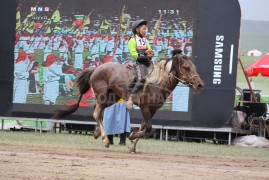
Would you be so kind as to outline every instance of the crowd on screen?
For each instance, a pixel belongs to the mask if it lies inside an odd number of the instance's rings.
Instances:
[[[107,62],[112,61],[123,63],[132,60],[129,54],[128,47],[128,40],[133,35],[130,28],[132,22],[143,17],[137,16],[133,17],[129,14],[118,15],[114,14],[108,16],[92,13],[91,16],[83,15],[76,15],[76,19],[70,22],[64,20],[69,18],[60,15],[61,10],[60,5],[49,20],[40,21],[35,20],[35,14],[31,12],[23,21],[21,20],[20,9],[17,10],[17,18],[16,37],[14,53],[15,60],[14,81],[14,92],[13,103],[26,103],[28,94],[43,94],[43,104],[56,104],[58,95],[65,96],[73,96],[73,85],[76,75],[80,72],[91,67],[97,67]],[[179,48],[183,50],[184,54],[191,55],[192,51],[193,25],[192,20],[180,16],[180,14],[165,14],[161,16],[157,14],[147,19],[149,23],[148,28],[147,37],[154,52],[154,56],[153,61],[157,61],[168,56],[173,49]],[[94,98],[91,93],[88,98]]]

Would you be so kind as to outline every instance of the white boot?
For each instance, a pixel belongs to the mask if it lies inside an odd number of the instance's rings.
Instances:
[[[133,110],[133,95],[132,93],[129,97],[127,103],[126,101],[126,106],[128,110]]]

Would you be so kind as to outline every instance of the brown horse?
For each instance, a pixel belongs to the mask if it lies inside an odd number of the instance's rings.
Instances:
[[[151,130],[151,119],[155,113],[164,103],[167,98],[177,85],[180,82],[190,87],[195,92],[199,92],[204,88],[204,83],[199,76],[194,65],[191,60],[181,54],[182,50],[174,50],[172,53],[172,58],[164,60],[152,66],[143,89],[142,88],[134,98],[134,103],[140,107],[143,117],[140,128],[138,132],[132,132],[128,138],[133,141],[130,147],[130,152],[135,152],[137,143],[139,138],[144,136],[145,133]],[[130,85],[133,80],[133,73],[134,69],[118,63],[110,62],[93,69],[86,70],[79,75],[76,82],[80,93],[80,97],[77,104],[71,106],[64,110],[58,110],[57,114],[53,117],[56,119],[60,119],[74,112],[78,109],[81,98],[91,87],[96,95],[96,106],[93,115],[99,127],[94,131],[94,137],[97,139],[101,134],[102,136],[105,147],[109,147],[109,141],[102,123],[102,113],[105,108],[117,102],[121,98],[128,99],[131,91],[130,89]]]

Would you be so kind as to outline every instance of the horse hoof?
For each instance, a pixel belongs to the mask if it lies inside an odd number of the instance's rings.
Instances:
[[[104,140],[104,146],[107,148],[109,148],[110,143],[109,142],[105,142]]]
[[[129,146],[129,153],[131,154],[135,154],[136,152],[136,148],[132,147],[134,146]]]
[[[130,154],[136,154],[136,153],[135,149],[134,151],[129,151]]]
[[[101,134],[100,130],[95,130],[93,134],[94,138],[97,139],[99,138]]]

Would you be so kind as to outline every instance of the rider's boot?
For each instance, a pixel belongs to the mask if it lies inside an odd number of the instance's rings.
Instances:
[[[144,86],[144,84],[146,80],[147,71],[147,67],[144,65],[139,65],[140,67],[141,76],[141,80],[137,83],[136,84],[133,90],[132,91],[131,95],[129,97],[127,102],[126,103],[127,108],[128,110],[132,110],[133,108],[133,101],[134,95],[138,93],[140,89],[142,89]]]

